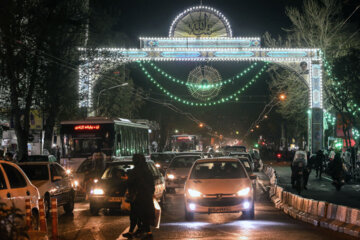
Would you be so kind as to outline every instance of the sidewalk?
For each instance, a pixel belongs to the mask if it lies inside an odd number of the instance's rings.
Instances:
[[[321,180],[315,178],[316,175],[313,169],[309,178],[308,187],[307,185],[308,190],[303,190],[301,194],[302,197],[318,200],[325,201],[336,204],[360,209],[360,184],[344,185],[340,191],[336,191],[334,186],[331,183],[332,181],[330,177],[324,174]],[[278,166],[282,164],[272,164],[271,166],[275,169],[278,176],[278,184],[282,187],[287,191],[294,193],[296,192],[291,186],[291,171],[290,167],[283,164],[280,166]]]

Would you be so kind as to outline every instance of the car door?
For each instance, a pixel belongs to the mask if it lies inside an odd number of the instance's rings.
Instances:
[[[11,193],[10,192],[9,186],[7,185],[2,167],[0,167],[0,203],[5,204],[7,205],[5,206],[9,206],[11,205],[11,201],[9,197]]]
[[[29,186],[30,182],[28,183],[25,178],[22,171],[21,171],[14,166],[6,163],[1,164],[5,174],[5,180],[7,179],[8,183],[7,186],[6,197],[9,201],[9,203],[14,205],[17,209],[18,208],[23,211],[25,210],[25,199],[30,199],[33,201],[35,200],[31,198],[36,197],[36,194],[31,190],[33,189]]]
[[[55,163],[56,164],[53,164],[59,176],[63,177],[61,178],[63,179],[59,180],[61,195],[63,196],[61,197],[63,202],[68,202],[69,200],[72,188],[71,185],[71,180],[70,178],[63,167],[62,168],[59,164]]]

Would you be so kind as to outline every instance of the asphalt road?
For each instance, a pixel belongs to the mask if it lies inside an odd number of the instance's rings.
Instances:
[[[229,214],[195,215],[194,221],[188,222],[184,221],[183,198],[181,193],[167,195],[167,199],[166,206],[163,210],[160,229],[154,229],[154,239],[185,239],[189,240],[198,239],[220,240],[235,239],[243,240],[260,239],[274,239],[278,240],[285,239],[302,239],[328,239],[356,239],[346,235],[317,227],[295,220],[273,207],[272,203],[268,200],[268,195],[262,186],[268,184],[263,174],[260,174],[260,184],[258,184],[255,220],[250,221],[241,219],[241,214]],[[126,232],[129,225],[128,215],[118,212],[114,212],[102,211],[99,216],[91,216],[88,203],[84,202],[80,202],[75,204],[75,210],[73,216],[67,216],[59,207],[59,231],[60,239],[66,240],[81,239],[87,240],[122,239],[121,233]]]
[[[316,174],[313,169],[310,175],[308,183],[307,190],[302,191],[301,195],[304,197],[334,203],[339,205],[343,205],[355,208],[360,208],[360,183],[352,184],[347,184],[342,187],[340,191],[336,191],[334,186],[332,185],[332,181],[330,177],[324,174],[321,180],[316,178]],[[297,192],[291,188],[291,170],[289,166],[272,166],[276,171],[278,175],[278,184],[283,187],[288,191],[295,193]]]

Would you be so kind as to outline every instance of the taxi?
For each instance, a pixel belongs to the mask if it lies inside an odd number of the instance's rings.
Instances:
[[[254,219],[254,194],[255,190],[252,183],[252,180],[256,179],[256,175],[249,175],[240,160],[236,158],[230,158],[226,157],[224,158],[200,159],[195,162],[190,171],[186,181],[184,190],[185,200],[185,220],[191,220],[194,218],[194,214],[201,213],[205,214],[222,213],[235,213],[242,212],[242,216],[246,219]]]

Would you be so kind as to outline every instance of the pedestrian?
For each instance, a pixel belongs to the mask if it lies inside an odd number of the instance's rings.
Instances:
[[[152,239],[152,233],[149,226],[153,224],[155,217],[155,210],[153,200],[153,196],[155,191],[155,187],[152,173],[150,171],[146,162],[144,155],[140,154],[134,154],[133,157],[134,167],[133,171],[129,176],[128,180],[128,184],[134,188],[135,194],[134,201],[135,212],[137,216],[139,221],[141,222],[140,231],[143,234],[142,239]]]
[[[129,231],[121,235],[126,238],[130,238],[135,237],[141,234],[141,228],[142,228],[141,224],[135,203],[136,193],[136,181],[132,180],[135,179],[134,172],[133,170],[129,170],[127,173],[128,178],[127,181],[127,191],[125,197],[125,201],[130,204],[130,216],[129,214],[130,224]],[[135,233],[134,231],[137,225],[138,229]],[[129,183],[129,179],[130,177],[130,181]],[[137,161],[136,158],[135,161]]]
[[[13,162],[14,161],[13,156],[13,154],[9,152],[8,151],[5,155],[5,160],[8,161]]]
[[[60,163],[61,154],[60,147],[58,146],[56,146],[56,155],[57,163],[61,164]]]
[[[333,180],[333,184],[336,182],[340,182],[340,180],[343,174],[343,162],[341,158],[341,156],[339,152],[336,152],[333,160],[329,165],[329,172]]]
[[[322,179],[320,178],[322,178],[321,174],[322,175],[324,163],[325,161],[325,157],[322,151],[320,150],[318,150],[318,151],[315,158],[315,162],[316,178]]]
[[[101,148],[99,144],[98,145],[96,152],[92,155],[92,161],[94,169],[94,177],[98,178],[101,177],[102,174],[105,169],[106,165],[106,156],[101,150]]]

